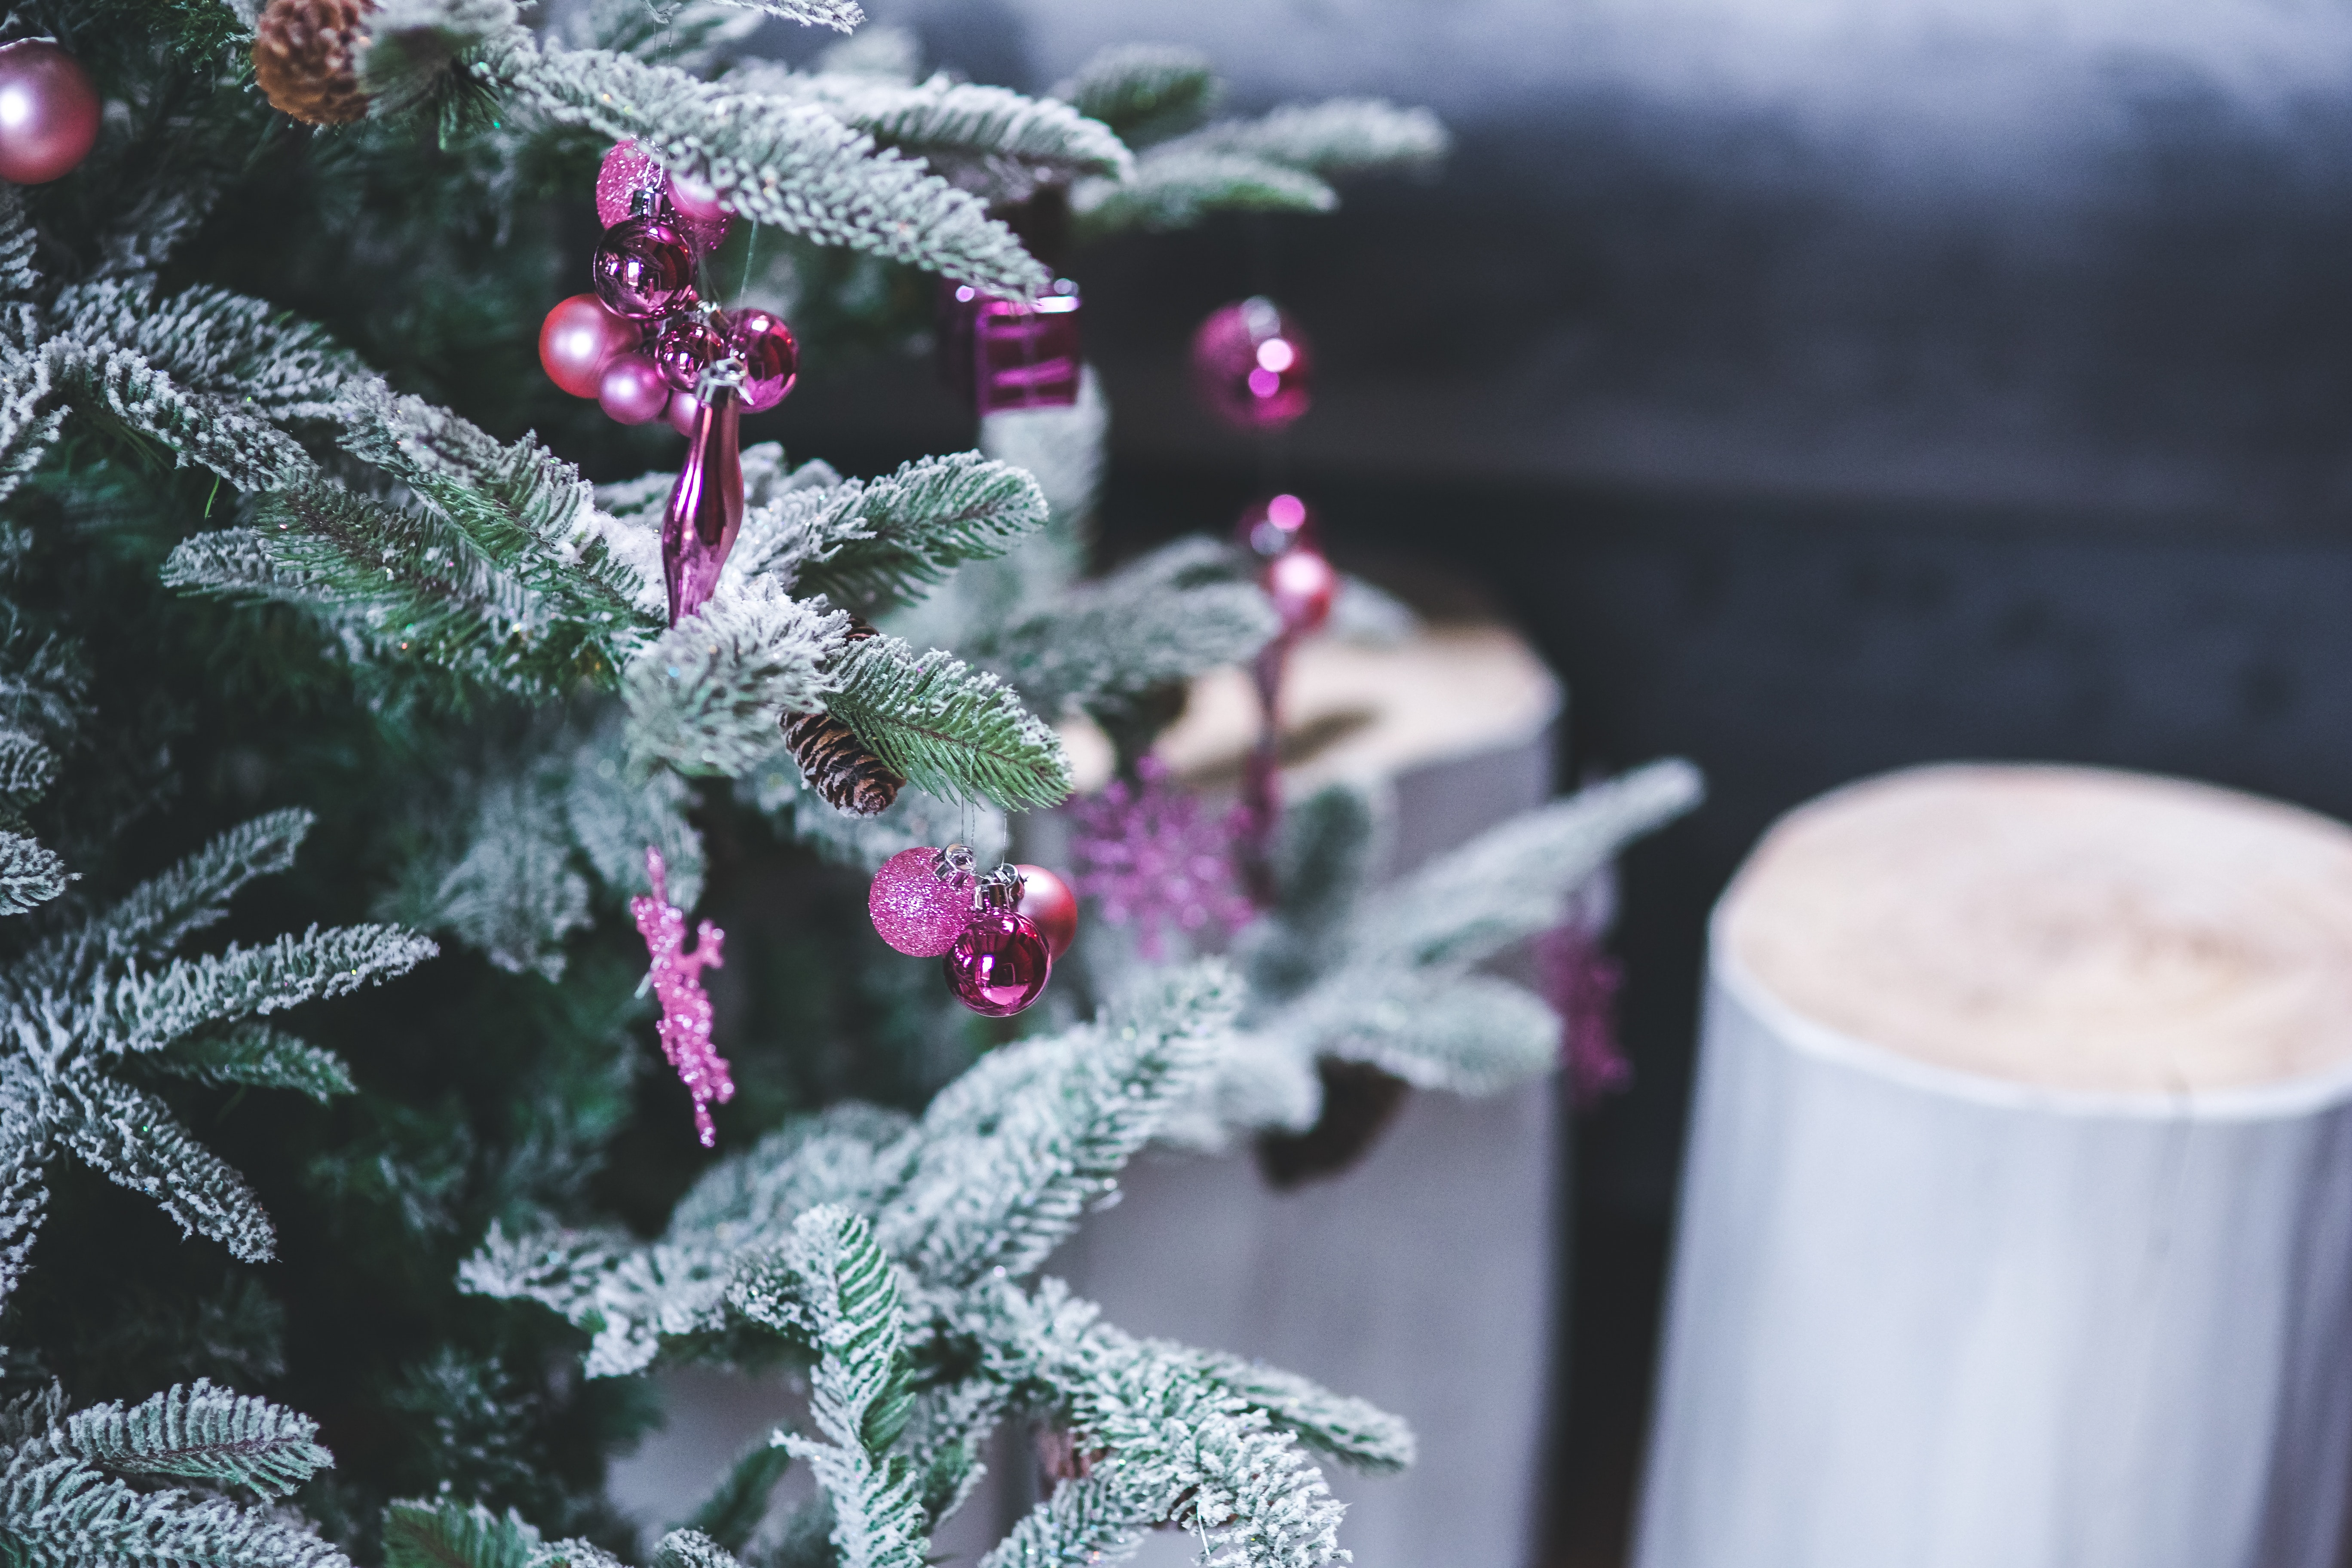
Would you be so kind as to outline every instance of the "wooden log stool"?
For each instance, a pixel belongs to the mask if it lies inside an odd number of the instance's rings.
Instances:
[[[2178,781],[2066,767],[1949,766],[1908,771],[1849,787],[1794,812],[1769,832],[1715,912],[1709,991],[1636,1562],[1640,1568],[2335,1568],[2352,1482],[2352,828],[2286,805]]]

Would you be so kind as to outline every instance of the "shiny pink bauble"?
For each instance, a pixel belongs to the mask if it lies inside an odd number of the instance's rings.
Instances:
[[[1026,863],[1016,863],[1013,868],[1023,879],[1023,892],[1014,910],[1029,920],[1047,944],[1051,957],[1057,961],[1066,952],[1077,935],[1079,910],[1076,896],[1066,880],[1048,868]]]
[[[943,959],[943,969],[950,988],[966,1007],[989,1016],[1009,1016],[1023,1011],[1041,994],[1049,979],[1053,959],[1048,944],[1029,919],[1016,911],[991,909],[975,912]]]
[[[599,397],[604,368],[614,356],[636,347],[641,336],[638,325],[613,313],[593,294],[578,294],[561,301],[546,316],[538,343],[543,369],[560,388],[577,397]]]
[[[620,424],[634,426],[649,422],[665,415],[671,392],[653,361],[643,353],[632,352],[617,355],[607,364],[600,384],[599,404],[604,413]]]
[[[772,312],[755,308],[735,310],[726,317],[726,339],[729,351],[744,362],[745,374],[740,389],[745,412],[760,412],[779,404],[792,389],[797,375],[797,344],[786,322]]]
[[[1268,561],[1296,547],[1319,548],[1319,531],[1314,510],[1297,495],[1283,493],[1259,500],[1244,509],[1234,529],[1235,541]]]
[[[690,441],[694,439],[694,422],[699,416],[702,405],[695,401],[694,394],[688,392],[674,392],[669,395],[669,427]]]
[[[919,846],[893,856],[876,875],[869,889],[869,916],[877,933],[895,950],[912,956],[938,956],[948,953],[974,915],[974,880],[968,876],[953,879],[942,879],[934,869],[939,848]]]
[[[592,261],[592,276],[597,296],[614,313],[640,322],[668,316],[694,303],[696,260],[691,247],[674,227],[651,217],[633,217],[607,231]]]
[[[1266,563],[1260,579],[1282,621],[1286,634],[1297,635],[1318,630],[1328,621],[1339,587],[1339,576],[1326,556],[1310,547],[1296,547]]]
[[[53,42],[30,38],[0,47],[0,180],[21,184],[41,184],[60,178],[79,164],[94,145],[100,125],[103,106],[85,68]]]
[[[635,196],[640,190],[662,194],[666,178],[662,165],[635,141],[625,141],[611,147],[601,163],[595,187],[597,213],[601,225],[607,229],[617,226],[635,215]]]
[[[1192,361],[1196,390],[1210,410],[1239,428],[1272,431],[1285,427],[1307,412],[1310,404],[1311,351],[1297,324],[1269,300],[1255,297],[1220,308],[1202,321],[1192,342]]]
[[[653,341],[651,354],[667,384],[677,391],[691,393],[698,388],[702,372],[724,353],[725,342],[712,325],[698,312],[684,312],[663,323]]]

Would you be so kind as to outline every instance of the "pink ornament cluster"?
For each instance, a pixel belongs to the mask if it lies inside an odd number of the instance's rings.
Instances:
[[[665,863],[657,849],[648,847],[646,858],[653,892],[631,899],[630,911],[652,959],[649,975],[662,1015],[656,1030],[666,1057],[692,1098],[698,1139],[704,1148],[715,1147],[716,1131],[709,1108],[712,1102],[727,1103],[735,1092],[729,1064],[712,1047],[713,1007],[699,976],[704,967],[721,967],[724,933],[707,920],[700,921],[692,952],[684,949],[688,924],[685,912],[667,902]]]
[[[1019,863],[981,879],[967,846],[918,847],[896,854],[878,870],[869,888],[869,917],[876,931],[894,950],[911,956],[941,957],[949,987],[967,1007],[988,1016],[1013,1016],[1034,1003],[1048,984],[1053,962],[1066,952],[1077,933],[1076,897],[1060,877],[1042,867]]]
[[[635,142],[624,142],[606,153],[596,184],[597,211],[607,230],[591,265],[594,291],[562,300],[544,321],[541,340],[541,363],[551,379],[572,395],[595,398],[607,416],[623,424],[640,425],[664,416],[684,435],[694,436],[702,373],[730,355],[742,368],[732,395],[745,412],[760,412],[783,400],[797,376],[797,343],[782,319],[760,308],[727,310],[703,302],[696,281],[702,261],[728,235],[732,212],[710,185],[670,174]]]
[[[1241,889],[1234,860],[1234,818],[1205,813],[1199,800],[1170,785],[1165,763],[1148,754],[1137,764],[1135,784],[1117,778],[1099,794],[1071,805],[1074,881],[1078,893],[1098,900],[1104,920],[1115,925],[1135,925],[1139,952],[1155,961],[1163,954],[1162,927],[1229,934],[1253,917],[1255,909]]]

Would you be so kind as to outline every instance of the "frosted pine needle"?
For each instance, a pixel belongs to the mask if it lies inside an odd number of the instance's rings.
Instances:
[[[1148,754],[1138,762],[1136,784],[1115,778],[1100,794],[1072,805],[1075,884],[1080,894],[1099,900],[1102,918],[1110,924],[1137,926],[1138,948],[1148,960],[1160,958],[1163,921],[1192,932],[1213,925],[1226,935],[1252,918],[1255,910],[1240,887],[1234,858],[1234,823],[1205,813],[1197,798],[1168,785],[1166,763]]]
[[[704,967],[721,967],[724,933],[707,920],[699,922],[693,951],[684,951],[688,921],[684,911],[667,902],[665,863],[657,849],[648,847],[646,858],[653,892],[632,898],[629,909],[651,956],[649,979],[663,1013],[657,1030],[665,1055],[692,1097],[698,1138],[705,1148],[715,1147],[716,1129],[708,1106],[730,1100],[735,1091],[728,1062],[712,1047],[713,1006],[699,976]]]

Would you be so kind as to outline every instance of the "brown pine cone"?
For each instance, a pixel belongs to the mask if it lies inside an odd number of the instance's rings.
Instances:
[[[311,124],[342,124],[363,119],[369,101],[358,78],[358,52],[366,39],[365,19],[376,7],[373,0],[270,0],[257,19],[253,54],[257,78],[271,105],[289,115]]]
[[[906,779],[867,751],[848,725],[824,712],[786,713],[782,722],[782,736],[811,786],[835,809],[853,816],[872,816],[889,807]],[[848,637],[854,642],[877,636],[875,627],[853,616]]]

